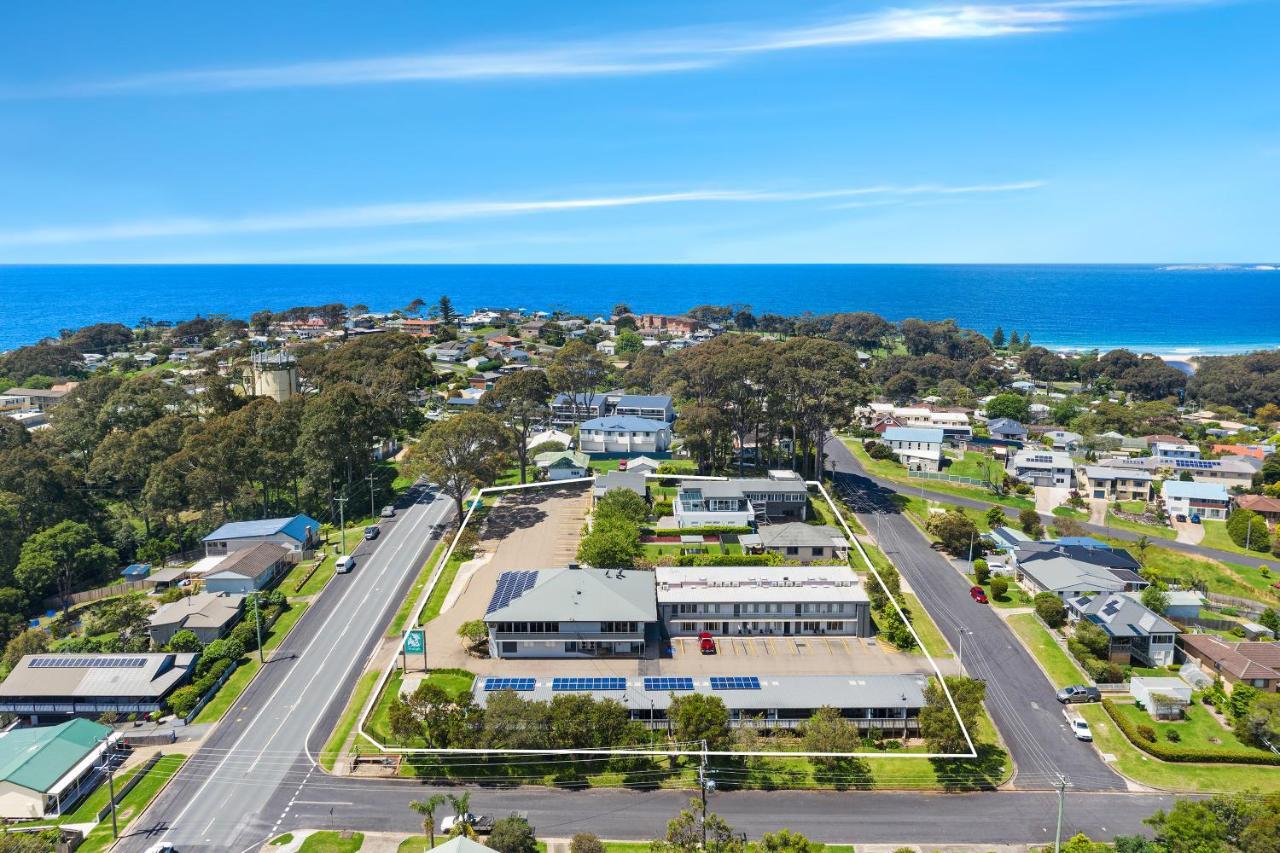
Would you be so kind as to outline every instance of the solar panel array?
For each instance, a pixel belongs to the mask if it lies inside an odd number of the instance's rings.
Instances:
[[[709,679],[712,690],[757,690],[761,689],[759,678],[755,676],[714,676]]]
[[[1218,460],[1186,459],[1177,459],[1175,463],[1175,467],[1182,468],[1207,470],[1219,467]]]
[[[643,681],[644,689],[648,691],[658,691],[662,692],[673,691],[693,691],[693,679],[689,677],[645,677]]]
[[[483,688],[486,692],[500,690],[511,690],[521,692],[528,692],[533,690],[535,685],[535,679],[530,677],[509,678],[505,677],[490,677],[485,679]]]
[[[626,679],[622,677],[561,677],[552,679],[552,691],[621,691],[626,689]]]
[[[33,659],[29,664],[29,668],[138,668],[146,665],[148,659],[140,657],[120,658],[85,657],[42,657]]]
[[[525,593],[535,585],[538,573],[535,569],[524,571],[511,571],[503,572],[499,575],[496,588],[487,608],[486,615],[507,606],[511,601]]]

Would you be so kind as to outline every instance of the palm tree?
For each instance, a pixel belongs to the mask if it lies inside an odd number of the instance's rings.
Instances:
[[[460,818],[469,812],[470,792],[464,792],[457,795],[450,794],[446,796],[454,812],[456,818]],[[477,836],[475,830],[470,822],[456,819],[451,831],[453,837],[461,836],[473,839]]]
[[[409,805],[411,809],[423,816],[423,826],[430,840],[430,848],[435,848],[434,830],[435,826],[435,810],[445,802],[445,797],[441,794],[434,794],[424,801],[411,801]]]

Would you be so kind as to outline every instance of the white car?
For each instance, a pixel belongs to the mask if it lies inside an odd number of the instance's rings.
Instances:
[[[1079,741],[1092,741],[1092,734],[1089,726],[1087,722],[1080,718],[1076,718],[1070,721],[1071,728],[1074,735]]]

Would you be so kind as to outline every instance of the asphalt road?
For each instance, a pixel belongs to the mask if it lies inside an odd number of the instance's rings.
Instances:
[[[1053,787],[1061,773],[1074,789],[1092,791],[1125,790],[1126,782],[1106,766],[1093,746],[1076,740],[1070,733],[1053,689],[1038,665],[991,606],[976,603],[967,595],[970,584],[936,551],[892,500],[892,492],[862,475],[862,468],[844,445],[833,439],[826,448],[835,466],[838,491],[898,569],[954,649],[960,649],[963,631],[963,664],[970,676],[987,681],[987,707],[1016,764],[1013,786],[1020,789],[1045,789]]]
[[[335,576],[207,741],[188,762],[116,849],[126,851],[142,850],[159,841],[170,841],[180,850],[242,850],[261,841],[288,817],[288,803],[302,779],[325,776],[313,766],[307,744],[323,743],[344,706],[356,678],[380,640],[387,624],[437,540],[429,537],[432,527],[453,517],[453,502],[444,496],[434,500],[418,489],[408,496],[396,518],[382,523],[383,532],[376,541],[360,541],[355,571]]]

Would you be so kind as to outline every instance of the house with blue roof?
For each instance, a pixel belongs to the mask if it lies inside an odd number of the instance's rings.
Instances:
[[[1169,515],[1197,516],[1202,519],[1224,520],[1230,512],[1231,504],[1231,496],[1225,486],[1215,483],[1206,483],[1176,480],[1164,480],[1161,490],[1161,498]]]
[[[203,538],[207,556],[227,555],[239,550],[250,548],[261,543],[273,543],[284,547],[296,557],[303,556],[319,543],[321,524],[303,513],[290,517],[232,522],[224,524]]]
[[[583,422],[579,429],[578,445],[581,451],[587,453],[644,453],[665,452],[671,447],[672,431],[669,423],[630,415],[620,416],[616,415],[596,418]]]

